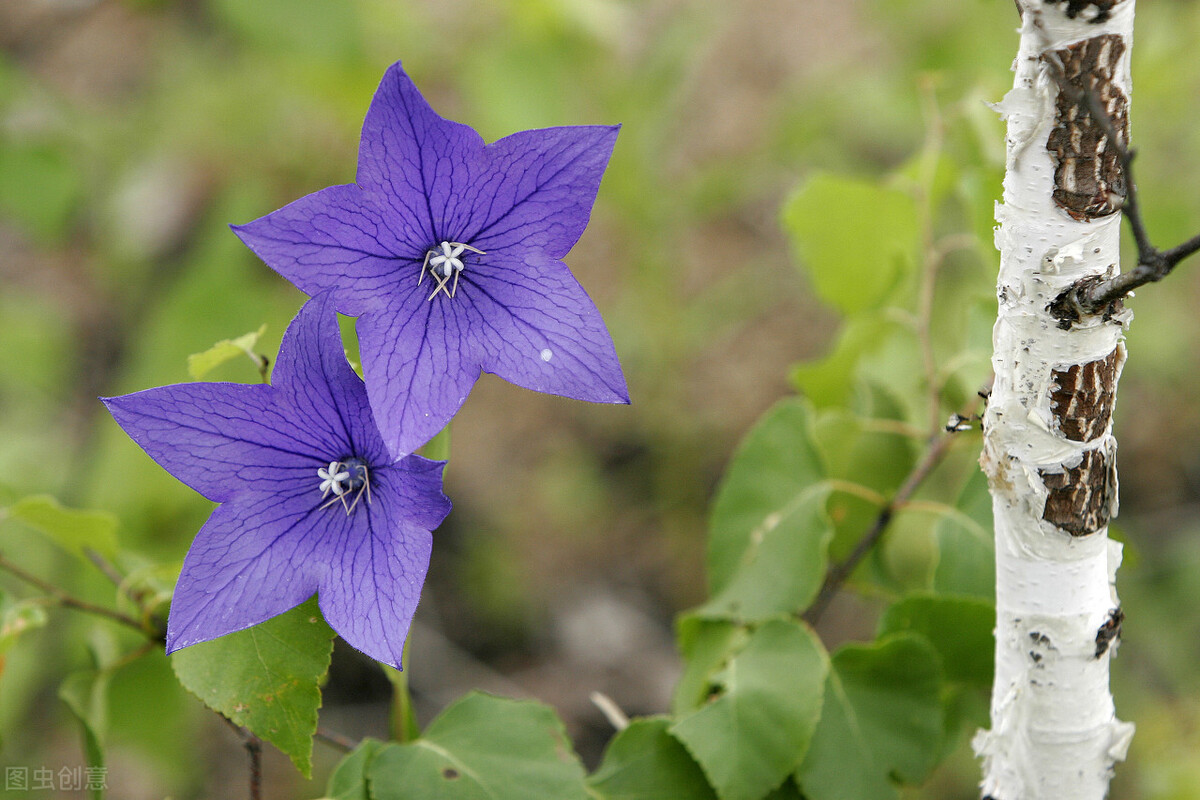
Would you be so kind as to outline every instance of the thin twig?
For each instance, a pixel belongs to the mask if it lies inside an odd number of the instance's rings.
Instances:
[[[592,691],[589,697],[591,701],[601,712],[612,726],[618,731],[624,730],[628,726],[630,721],[627,714],[622,710],[612,698],[599,691]]]
[[[73,596],[44,580],[27,572],[0,554],[0,568],[16,577],[48,594],[60,605],[95,615],[104,617],[130,627],[147,636],[152,633],[139,621],[120,612],[93,604]]]
[[[248,735],[244,743],[250,760],[250,800],[261,800],[262,774],[262,747],[261,742],[256,736]]]
[[[261,800],[262,780],[262,747],[261,740],[248,730],[234,722],[223,714],[218,714],[221,720],[231,727],[241,740],[250,760],[250,781],[249,792],[250,800]]]
[[[1055,314],[1070,323],[1070,318],[1106,313],[1115,302],[1128,296],[1140,286],[1162,280],[1183,260],[1200,250],[1200,234],[1173,248],[1161,251],[1151,243],[1139,206],[1133,168],[1136,150],[1128,148],[1093,86],[1079,87],[1070,83],[1060,60],[1048,53],[1046,59],[1050,73],[1064,96],[1085,111],[1103,130],[1109,147],[1114,149],[1125,181],[1126,193],[1120,208],[1130,226],[1138,253],[1137,265],[1131,270],[1108,279],[1085,278],[1073,284],[1051,304],[1061,310]]]
[[[932,188],[936,178],[937,161],[943,142],[943,125],[937,104],[932,81],[927,79],[922,84],[922,108],[926,129],[922,155],[922,167],[918,184],[920,193],[919,222],[922,251],[920,267],[915,330],[921,353],[928,397],[931,430],[936,430],[940,413],[939,394],[937,384],[937,366],[931,329],[937,277],[941,259],[934,257],[936,246],[933,229]]]
[[[893,497],[881,508],[874,521],[847,558],[830,569],[814,602],[803,614],[804,620],[812,625],[816,624],[839,589],[862,560],[881,539],[897,510],[906,502],[942,459],[954,438],[954,434],[944,433],[932,439],[921,461],[916,465]]]
[[[803,614],[803,619],[811,625],[815,625],[825,611],[835,595],[867,554],[878,544],[896,513],[905,507],[911,497],[945,456],[956,436],[953,432],[943,431],[932,434],[924,454],[889,501],[883,504],[871,525],[846,559],[830,568],[815,600]],[[991,378],[988,383],[966,410],[965,418],[971,418],[978,403],[990,393]]]
[[[354,750],[359,743],[344,735],[324,728],[319,727],[315,732],[314,737],[318,740],[337,749],[347,752]]]
[[[130,576],[123,575],[119,569],[96,550],[85,546],[82,551],[92,564],[114,584],[119,593],[123,595],[141,611],[144,629],[158,640],[165,640],[166,624],[162,618],[153,613],[158,606],[156,602],[146,602],[153,593],[144,589],[135,589],[130,584]]]
[[[93,565],[112,582],[115,586],[120,587],[124,581],[124,577],[116,567],[97,551],[90,547],[84,546],[82,550],[84,554]]]

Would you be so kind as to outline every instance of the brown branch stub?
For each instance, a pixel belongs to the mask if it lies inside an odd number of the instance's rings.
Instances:
[[[1111,278],[1101,275],[1092,275],[1083,278],[1065,289],[1047,305],[1047,312],[1058,321],[1058,328],[1069,331],[1073,325],[1082,322],[1084,318],[1099,315],[1104,323],[1115,320],[1118,324],[1124,324],[1127,320],[1123,298],[1132,288],[1124,288],[1135,276],[1135,271]]]
[[[1066,15],[1073,20],[1082,13],[1089,22],[1094,24],[1106,21],[1110,18],[1113,7],[1119,4],[1123,0],[1048,0],[1049,3],[1055,4],[1063,2],[1067,3]]]
[[[1080,221],[1103,217],[1120,211],[1128,194],[1122,155],[1129,140],[1128,99],[1114,81],[1117,67],[1126,49],[1123,38],[1114,34],[1104,34],[1043,54],[1042,59],[1059,79],[1060,90],[1057,96],[1055,124],[1048,137],[1047,147],[1056,162],[1053,200],[1073,218]],[[1080,102],[1080,98],[1091,96],[1099,107],[1093,110],[1093,103]],[[1116,143],[1112,142],[1110,132],[1116,134]]]
[[[1077,442],[1090,442],[1106,434],[1111,420],[1116,393],[1117,376],[1123,359],[1123,349],[1119,346],[1104,358],[1082,364],[1076,364],[1062,370],[1053,370],[1050,403],[1054,421],[1061,432],[1067,439]]]
[[[1046,469],[1039,470],[1039,474],[1048,492],[1043,512],[1043,519],[1073,536],[1079,537],[1091,534],[1105,527],[1112,516],[1116,490],[1115,467],[1115,455],[1103,449],[1092,449],[1084,452],[1080,463],[1076,466],[1053,471]]]
[[[1110,610],[1106,621],[1098,628],[1095,639],[1096,646],[1093,658],[1098,659],[1114,645],[1120,637],[1121,628],[1125,615],[1120,606]]]

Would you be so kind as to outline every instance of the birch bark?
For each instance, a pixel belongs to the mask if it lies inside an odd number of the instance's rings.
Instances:
[[[1014,87],[997,107],[1008,126],[1004,201],[996,207],[996,244],[1001,253],[993,363],[996,377],[986,413],[983,464],[993,496],[997,579],[996,669],[991,705],[991,729],[975,736],[975,750],[984,760],[983,797],[998,800],[1103,798],[1115,763],[1124,758],[1134,726],[1117,720],[1109,687],[1109,662],[1116,648],[1122,616],[1114,587],[1122,548],[1107,538],[1107,523],[1116,511],[1116,442],[1110,429],[1116,386],[1125,356],[1122,333],[1131,316],[1118,302],[1101,315],[1081,315],[1054,305],[1055,298],[1080,279],[1117,273],[1124,179],[1113,148],[1087,110],[1060,92],[1060,80],[1096,93],[1123,139],[1128,139],[1129,58],[1135,0],[1018,0],[1022,17]]]

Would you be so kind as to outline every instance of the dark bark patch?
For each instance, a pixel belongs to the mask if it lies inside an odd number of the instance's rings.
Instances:
[[[1066,438],[1078,442],[1090,442],[1103,435],[1107,430],[1111,419],[1116,392],[1116,378],[1120,360],[1120,348],[1115,348],[1107,357],[1083,364],[1076,364],[1064,370],[1053,370],[1052,375],[1053,382],[1050,400],[1053,417],[1059,429]]]
[[[1092,23],[1104,22],[1110,18],[1111,10],[1122,0],[1066,0],[1067,5],[1066,13],[1069,18],[1073,19],[1085,12],[1085,18]],[[1057,4],[1065,0],[1050,0],[1050,2]]]
[[[1103,107],[1123,147],[1127,146],[1129,137],[1128,100],[1114,82],[1116,68],[1125,50],[1124,40],[1116,34],[1103,34],[1041,56],[1052,70],[1062,69],[1062,80],[1075,90],[1076,97],[1060,89],[1057,96],[1055,124],[1047,140],[1047,148],[1056,160],[1053,200],[1075,220],[1085,220],[1106,216],[1120,210],[1126,196],[1127,188],[1117,146],[1110,142],[1102,123],[1095,119],[1088,104],[1079,102],[1077,98],[1092,92]]]
[[[1094,312],[1087,307],[1090,293],[1108,280],[1113,272],[1111,267],[1109,275],[1092,275],[1080,279],[1059,294],[1047,305],[1046,310],[1057,322],[1057,327],[1063,330],[1070,330],[1074,324],[1081,322],[1085,316],[1098,312],[1103,322],[1108,322],[1115,319],[1120,320],[1125,308],[1122,298],[1116,298]]]
[[[1118,607],[1109,611],[1108,617],[1097,631],[1095,639],[1096,646],[1094,658],[1099,659],[1109,648],[1112,643],[1119,638],[1122,623],[1125,617],[1123,610]]]
[[[1058,472],[1038,470],[1048,493],[1043,512],[1043,519],[1074,536],[1086,536],[1099,530],[1108,524],[1111,514],[1111,493],[1116,490],[1112,475],[1115,465],[1103,449],[1094,449],[1085,452],[1081,461],[1077,466]]]

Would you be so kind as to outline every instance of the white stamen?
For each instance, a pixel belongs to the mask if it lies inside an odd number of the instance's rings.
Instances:
[[[350,473],[342,469],[342,463],[334,461],[330,463],[328,469],[322,468],[317,469],[318,477],[322,479],[319,489],[323,493],[322,498],[328,495],[331,490],[338,497],[347,489],[342,486],[342,481],[349,481]]]
[[[424,262],[418,279],[418,286],[420,286],[423,280],[426,271],[429,265],[430,258],[433,253],[432,251],[426,251]]]
[[[540,357],[544,362],[548,362],[552,359],[553,355],[552,351],[547,348],[540,351]]]
[[[465,264],[460,257],[466,249],[482,256],[485,252],[465,243],[442,241],[436,249],[427,250],[418,282],[419,287],[427,270],[437,284],[427,300],[432,300],[440,291],[444,291],[448,297],[453,298],[456,293],[459,276],[465,268]]]
[[[348,515],[356,507],[365,492],[367,499],[367,504],[371,504],[370,477],[368,467],[361,460],[354,458],[346,462],[332,461],[327,468],[318,468],[317,473],[322,482],[319,486],[323,500],[332,492],[334,496],[318,508],[322,510],[340,500]],[[353,502],[347,504],[347,496],[357,488]],[[359,476],[352,476],[351,470],[360,470]],[[360,479],[361,483],[356,484]]]

